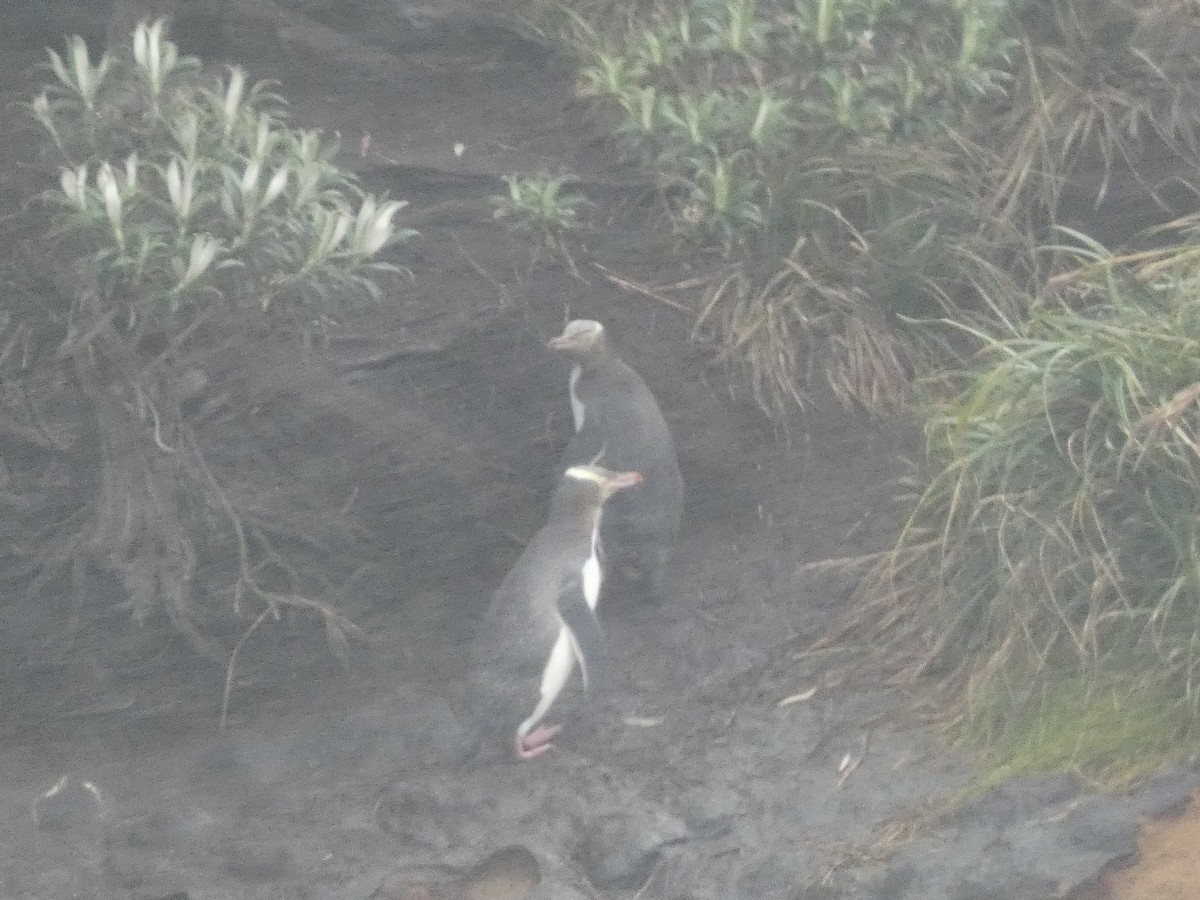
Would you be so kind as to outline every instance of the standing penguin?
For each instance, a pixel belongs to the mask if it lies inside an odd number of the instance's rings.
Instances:
[[[469,684],[471,695],[471,756],[489,734],[516,726],[514,747],[519,758],[530,759],[548,751],[558,728],[539,724],[564,687],[577,661],[586,687],[593,692],[603,687],[605,668],[603,635],[595,612],[602,575],[598,555],[601,510],[611,495],[640,483],[642,476],[636,471],[617,472],[586,463],[568,468],[559,483],[546,524],[537,532],[501,584],[484,617],[472,648]]]
[[[640,376],[615,354],[600,321],[572,320],[560,335],[548,341],[548,347],[567,356],[573,363],[567,388],[576,432],[563,457],[564,467],[602,456],[605,464],[615,469],[641,471],[644,481],[638,489],[615,497],[606,511],[602,533],[603,550],[644,579],[649,595],[660,596],[666,565],[679,531],[683,509],[683,482],[669,429],[656,400]]]

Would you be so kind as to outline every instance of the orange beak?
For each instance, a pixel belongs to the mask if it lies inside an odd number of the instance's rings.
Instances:
[[[628,472],[613,473],[609,480],[612,491],[620,490],[635,486],[642,483],[644,479],[643,475],[639,472],[635,471],[626,471]]]

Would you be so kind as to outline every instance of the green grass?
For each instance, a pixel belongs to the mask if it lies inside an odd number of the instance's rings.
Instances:
[[[1039,694],[1015,714],[1004,693],[986,693],[977,700],[971,716],[960,725],[956,734],[966,743],[986,748],[984,777],[978,787],[985,789],[1017,776],[1068,771],[1079,772],[1110,787],[1118,787],[1158,770],[1165,763],[1184,762],[1191,754],[1196,734],[1178,700],[1165,691],[1148,692],[1130,680],[1113,679],[1111,683],[1086,686],[1068,672],[1057,678],[1041,678]],[[1119,668],[1133,672],[1155,661],[1128,659]]]

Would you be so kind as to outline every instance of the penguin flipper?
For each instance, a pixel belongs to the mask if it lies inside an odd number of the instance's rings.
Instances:
[[[558,614],[568,634],[574,654],[579,662],[585,686],[589,692],[601,692],[606,689],[608,678],[607,654],[602,628],[594,610],[587,602],[581,581],[575,579],[560,593],[557,603]]]

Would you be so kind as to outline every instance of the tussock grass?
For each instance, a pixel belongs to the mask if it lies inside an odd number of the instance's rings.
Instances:
[[[1135,184],[1137,194],[1166,207],[1165,188],[1197,190],[1196,172],[1200,154],[1200,111],[1192,100],[1200,89],[1200,19],[1193,4],[1182,0],[1133,3],[1122,0],[1047,0],[1026,5],[1021,51],[1006,109],[981,133],[980,141],[998,149],[998,172],[991,210],[1035,227],[1059,221],[1064,193],[1072,179],[1088,178],[1091,202],[1099,208],[1118,179]]]
[[[1173,740],[1193,735],[1200,718],[1200,302],[1200,281],[1185,269],[1168,269],[1141,280],[1093,246],[1065,290],[1004,336],[974,335],[985,344],[954,397],[929,402],[926,429],[927,469],[913,481],[913,510],[894,548],[877,559],[854,597],[847,626],[877,644],[903,682],[930,691],[954,721],[992,740],[1025,740],[1048,709],[1060,729],[1077,726],[1107,703],[1145,702],[1174,723]]]
[[[760,407],[776,421],[786,422],[794,409],[809,406],[816,386],[826,386],[843,405],[882,414],[898,411],[908,402],[911,379],[955,359],[967,343],[950,322],[977,325],[1023,318],[1029,299],[1016,272],[1025,272],[1024,264],[1005,265],[1026,255],[1021,234],[998,220],[980,223],[976,211],[986,188],[982,173],[943,147],[851,148],[840,156],[812,159],[807,170],[790,175],[787,190],[795,202],[775,232],[796,237],[787,251],[749,255],[729,265],[726,276],[708,289],[695,326],[713,333],[724,358],[742,373]]]

